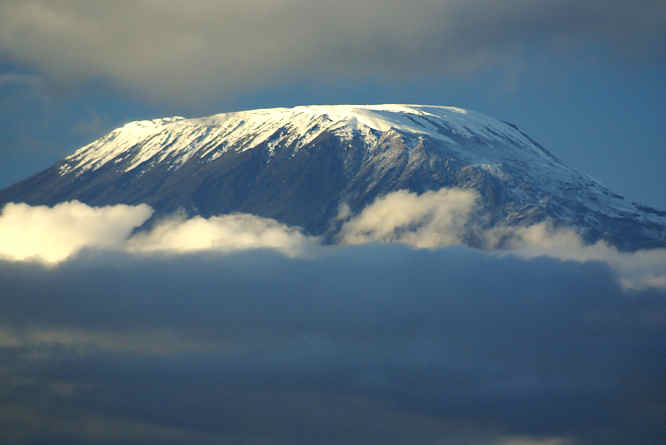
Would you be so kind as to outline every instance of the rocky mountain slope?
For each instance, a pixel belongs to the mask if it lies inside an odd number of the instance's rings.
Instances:
[[[471,111],[453,107],[413,105],[375,105],[371,106],[311,106],[253,110],[193,119],[174,117],[129,123],[81,148],[53,166],[0,192],[0,203],[13,201],[34,204],[49,204],[76,199],[91,205],[148,203],[156,210],[156,218],[178,210],[204,216],[233,212],[247,212],[301,227],[310,234],[331,235],[338,229],[334,219],[342,202],[356,213],[379,196],[404,188],[418,193],[450,186],[477,190],[482,197],[476,221],[484,227],[500,225],[528,225],[548,219],[559,225],[575,226],[589,241],[604,239],[625,250],[666,245],[666,213],[625,200],[591,178],[572,169],[514,125]]]

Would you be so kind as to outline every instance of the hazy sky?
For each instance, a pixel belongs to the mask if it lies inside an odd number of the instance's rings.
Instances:
[[[126,121],[175,114],[195,116],[247,108],[329,103],[411,103],[448,104],[471,108],[517,124],[574,167],[593,176],[630,199],[666,209],[665,132],[662,122],[666,113],[666,6],[662,0],[646,0],[639,4],[616,0],[491,1],[487,0],[353,1],[254,0],[166,2],[148,0],[100,2],[53,0],[1,0],[0,5],[0,127],[3,135],[0,185],[6,185],[46,167],[71,151]]]

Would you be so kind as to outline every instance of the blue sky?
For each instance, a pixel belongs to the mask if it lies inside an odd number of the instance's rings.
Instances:
[[[621,1],[590,1],[584,7],[568,0],[536,2],[511,0],[498,5],[487,0],[407,3],[393,0],[388,11],[376,1],[307,4],[294,0],[279,2],[227,2],[225,9],[210,1],[198,1],[188,8],[142,1],[132,7],[120,1],[94,5],[76,1],[31,3],[7,1],[0,5],[0,130],[3,136],[0,187],[38,172],[84,144],[127,121],[175,114],[197,116],[240,109],[308,104],[377,103],[427,103],[466,107],[515,123],[572,166],[591,175],[627,198],[666,210],[666,132],[662,123],[666,115],[666,12],[662,2],[647,1],[640,10]]]

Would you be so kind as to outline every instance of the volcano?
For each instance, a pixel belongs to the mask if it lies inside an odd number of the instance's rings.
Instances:
[[[588,242],[604,240],[624,250],[666,246],[666,212],[629,201],[588,176],[568,166],[514,124],[456,107],[421,105],[334,105],[250,110],[190,119],[177,116],[129,123],[84,146],[42,172],[0,191],[0,203],[21,202],[51,205],[63,201],[78,200],[90,205],[130,204],[147,203],[155,210],[154,219],[176,212],[205,217],[236,212],[251,213],[302,228],[306,233],[331,238],[340,227],[335,221],[342,203],[352,212],[358,212],[379,197],[400,189],[418,193],[452,187],[475,190],[481,198],[475,218],[482,227],[529,225],[544,221],[577,229]]]

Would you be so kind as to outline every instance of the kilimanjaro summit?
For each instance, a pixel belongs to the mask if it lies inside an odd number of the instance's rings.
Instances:
[[[564,163],[515,125],[457,107],[421,105],[335,105],[264,109],[219,114],[201,118],[170,117],[129,123],[82,147],[44,171],[0,191],[0,203],[15,202],[50,205],[75,199],[93,206],[147,203],[155,210],[154,219],[177,212],[206,217],[236,212],[250,213],[302,228],[306,233],[332,239],[339,228],[337,219],[342,204],[355,214],[379,197],[401,189],[418,193],[445,188],[474,189],[480,197],[474,220],[482,227],[525,226],[544,221],[576,229],[588,242],[603,240],[625,251],[666,246],[666,212],[631,202]]]

